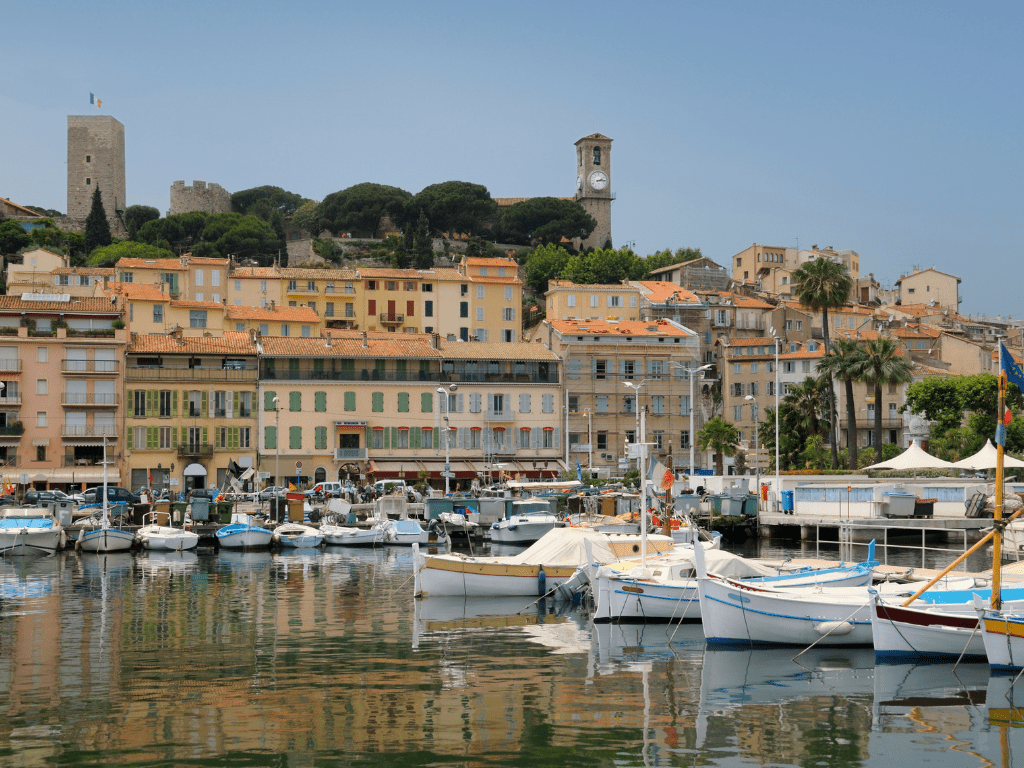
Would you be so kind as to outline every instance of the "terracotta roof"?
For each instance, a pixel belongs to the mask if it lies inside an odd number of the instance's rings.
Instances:
[[[164,271],[186,271],[187,267],[183,265],[180,259],[150,259],[122,258],[116,263],[115,268],[119,270],[128,269],[148,269]]]
[[[28,216],[38,218],[45,218],[45,215],[14,203],[8,199],[4,198],[0,198],[0,202],[10,206],[23,212],[25,216]]]
[[[509,285],[514,284],[522,284],[515,272],[511,275],[503,276],[469,276],[467,281],[477,284],[505,284]]]
[[[368,335],[365,348],[361,337],[338,338],[332,334],[329,347],[326,338],[318,337],[293,337],[263,336],[261,342],[264,355],[287,357],[321,357],[406,359],[411,358],[441,358],[441,353],[432,347],[428,336],[424,334],[387,334],[390,338],[373,337]]]
[[[716,341],[723,346],[731,347],[774,344],[775,340],[771,337],[737,337],[734,339],[727,337],[722,337]]]
[[[545,321],[563,335],[611,335],[635,337],[640,336],[667,336],[696,337],[697,333],[662,318],[656,321],[623,320],[619,321],[593,320],[588,321],[578,320],[549,320]]]
[[[824,357],[825,353],[823,344],[818,344],[813,351],[806,349],[805,345],[801,345],[801,348],[794,352],[780,352],[779,359],[781,360],[812,359]]]
[[[282,275],[280,270],[275,267],[236,267],[229,272],[229,279],[279,279]]]
[[[251,306],[232,306],[226,307],[226,318],[230,320],[282,321],[293,322],[318,323],[321,319],[314,310],[308,307],[287,307],[275,306],[275,308]]]
[[[169,301],[170,297],[166,292],[162,291],[159,285],[131,283],[118,283],[110,283],[107,289],[108,294],[113,293],[119,293],[128,299],[160,301]]]
[[[225,305],[215,302],[205,302],[186,300],[175,300],[170,302],[171,307],[202,309],[225,309]]]
[[[674,302],[685,303],[699,303],[700,299],[694,293],[681,287],[677,284],[665,281],[636,281],[636,285],[641,286],[645,298],[652,302],[667,302],[675,294]]]
[[[462,342],[442,340],[439,344],[440,350],[445,358],[449,359],[494,360],[526,360],[555,361],[559,360],[558,355],[548,349],[543,345],[538,343],[518,342],[505,343],[499,342]]]
[[[424,279],[424,274],[416,270],[406,269],[380,268],[369,268],[358,270],[358,279],[386,279],[409,280],[420,280]]]
[[[764,309],[768,310],[775,309],[773,305],[757,299],[740,294],[727,291],[719,291],[717,295],[730,301],[732,306],[747,309]],[[712,304],[712,308],[718,307],[722,304],[716,305]]]
[[[338,281],[349,281],[357,279],[355,270],[345,269],[303,268],[294,267],[296,268],[282,268],[279,275],[284,278],[295,279]]]
[[[223,258],[201,257],[195,257],[188,255],[187,260],[189,265],[203,265],[222,266],[227,267],[229,263],[229,259]]]
[[[639,292],[639,283],[632,284],[626,283],[596,284],[582,284],[564,280],[558,280],[555,287],[547,292],[559,291],[570,292]],[[675,288],[680,288],[676,284]],[[666,285],[675,285],[669,283]],[[476,280],[480,278],[472,278]]]
[[[127,348],[127,353],[174,353],[189,354],[194,353],[217,354],[238,354],[255,355],[257,350],[248,333],[244,332],[225,331],[222,336],[183,336],[179,342],[173,334],[131,334],[131,339]]]
[[[109,276],[114,276],[117,271],[113,268],[89,267],[57,267],[52,270],[50,274],[61,275],[65,274],[74,275]]]
[[[465,257],[464,262],[467,266],[499,266],[518,268],[518,264],[514,259],[506,257],[505,258],[491,257]]]
[[[36,312],[85,313],[120,314],[119,308],[107,297],[70,297],[68,301],[37,301],[33,300],[23,301],[20,295],[0,295],[0,311]],[[39,295],[51,296],[60,294],[48,293]]]

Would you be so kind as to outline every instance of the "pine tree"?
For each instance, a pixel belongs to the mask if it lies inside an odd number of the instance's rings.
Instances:
[[[416,224],[415,233],[415,264],[417,269],[432,269],[434,260],[433,247],[433,240],[430,233],[428,218],[422,211]]]
[[[91,210],[86,220],[85,239],[85,249],[89,254],[96,248],[110,245],[112,241],[110,227],[103,204],[100,190],[98,185],[93,194]]]

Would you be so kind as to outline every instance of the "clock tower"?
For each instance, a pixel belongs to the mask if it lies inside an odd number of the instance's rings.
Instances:
[[[610,153],[612,139],[596,133],[576,141],[577,173],[575,199],[596,221],[597,225],[591,235],[580,244],[582,248],[602,248],[611,243],[611,203],[614,198],[611,189]]]

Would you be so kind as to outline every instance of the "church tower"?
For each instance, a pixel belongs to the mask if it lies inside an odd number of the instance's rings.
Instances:
[[[576,141],[577,172],[575,200],[596,220],[597,226],[589,237],[583,241],[581,247],[603,248],[611,242],[611,203],[614,198],[611,189],[610,151],[612,139],[596,133]]]

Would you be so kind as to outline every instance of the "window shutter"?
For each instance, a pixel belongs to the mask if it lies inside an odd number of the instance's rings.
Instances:
[[[529,413],[531,410],[531,402],[530,404],[531,396],[529,393],[521,393],[519,399],[519,413]]]
[[[504,399],[505,418],[511,421],[514,417],[515,409],[512,393],[506,393]]]
[[[435,429],[431,431],[433,443],[433,448],[437,449],[439,447],[440,439],[439,441],[440,429]]]
[[[157,441],[156,428],[151,427],[147,427],[146,432],[146,450],[154,450],[157,446]]]
[[[276,396],[276,392],[270,391],[264,391],[264,411],[274,411],[274,405],[273,400]]]
[[[620,374],[624,380],[626,373],[626,360],[620,360]]]
[[[390,438],[391,434],[391,430],[384,426],[383,433],[383,445],[384,449],[391,449],[391,442]]]
[[[464,396],[461,392],[457,396],[457,409],[456,407],[457,412],[462,413],[464,410]]]
[[[383,412],[383,392],[372,392],[372,410],[375,412]]]
[[[212,416],[209,410],[209,393],[206,391],[202,391],[201,393],[200,412],[199,410],[200,417],[210,415],[208,416]]]
[[[368,424],[365,428],[365,446],[368,450],[372,444],[372,432],[371,428]]]
[[[228,430],[229,440],[229,448],[236,449],[239,447],[239,427],[233,427]]]
[[[560,431],[558,427],[553,429],[554,435],[554,448],[559,450],[560,446]]]
[[[421,448],[422,431],[420,427],[412,427],[410,430],[409,440],[410,448],[417,449]]]
[[[344,411],[356,411],[356,392],[344,392]]]
[[[158,392],[155,390],[146,390],[146,412],[148,417],[154,417],[158,415],[158,409],[157,400]]]
[[[233,391],[225,391],[225,418],[233,418],[235,410],[235,400]]]
[[[596,377],[597,373],[597,363],[596,359],[592,359],[591,362],[591,371],[592,377]]]
[[[326,392],[322,391],[315,392],[315,411],[321,412],[325,412],[327,410],[326,405]]]
[[[409,393],[405,392],[398,392],[398,412],[409,412]]]
[[[433,412],[433,393],[425,392],[421,394],[421,412],[425,413],[429,413]]]
[[[240,407],[240,392],[236,391],[232,393],[233,409],[233,413],[236,415],[240,415],[241,412]]]
[[[208,435],[208,427],[202,427],[201,440],[202,445],[204,446],[209,444]]]
[[[297,391],[293,391],[289,393],[289,410],[297,412],[302,410],[301,401],[301,392]]]
[[[127,449],[131,450],[134,449],[133,441],[134,435],[134,428],[128,428],[126,437]]]
[[[291,426],[289,429],[289,448],[297,450],[302,448],[302,426]]]
[[[391,433],[392,447],[397,448],[398,439],[397,441],[398,433],[398,427],[391,427]]]
[[[272,426],[265,426],[265,435],[264,440],[265,448],[270,449],[277,449],[277,440],[276,427]]]
[[[315,448],[318,450],[325,450],[327,440],[326,431],[326,427],[318,426],[315,429]]]

